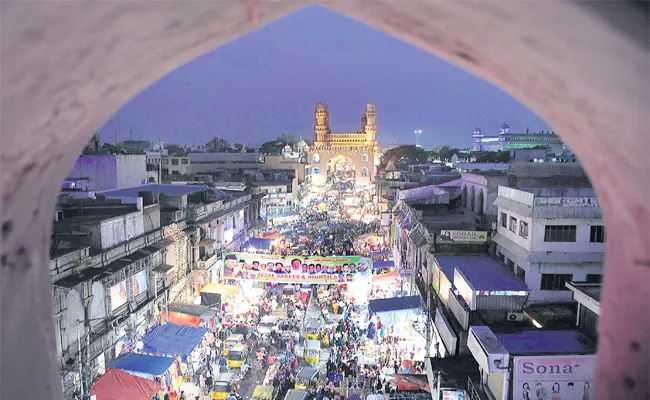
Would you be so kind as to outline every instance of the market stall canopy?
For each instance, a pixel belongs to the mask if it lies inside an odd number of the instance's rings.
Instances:
[[[226,295],[234,295],[241,287],[237,285],[230,285],[213,283],[209,283],[200,290],[201,293],[206,293]]]
[[[375,313],[382,323],[389,325],[396,325],[405,323],[411,316],[418,315],[420,311],[421,300],[420,296],[404,296],[391,298],[370,300],[368,304],[368,308],[371,313]]]
[[[212,319],[216,315],[216,311],[207,306],[203,305],[199,305],[183,303],[173,303],[168,306],[168,310],[173,312],[185,314],[192,316],[201,318],[206,321]]]
[[[148,353],[179,356],[177,355],[187,356],[196,348],[203,338],[208,329],[204,328],[196,328],[178,325],[173,323],[167,323],[167,324],[159,326],[152,330],[144,339],[144,346],[143,351]]]
[[[394,261],[373,261],[373,270],[384,269],[394,267]]]
[[[133,353],[128,353],[119,357],[110,364],[108,368],[119,369],[131,373],[140,374],[151,377],[163,374],[168,370],[175,360],[175,358],[163,356],[159,356]]]
[[[161,322],[170,322],[179,325],[194,327],[198,327],[203,320],[199,317],[192,316],[187,314],[170,311],[168,312],[163,312],[161,315]]]
[[[153,380],[143,378],[135,376],[121,370],[109,368],[91,388],[91,394],[96,396],[96,400],[150,400],[160,387],[160,383]]]
[[[402,391],[423,391],[430,392],[430,389],[428,380],[427,375],[413,375],[397,374],[395,375],[397,382],[397,390]]]
[[[370,253],[370,256],[373,257],[383,257],[392,255],[390,250],[384,250],[382,251],[375,251]]]
[[[272,245],[274,239],[262,238],[250,238],[249,240],[245,242],[242,248],[249,249],[247,248],[252,248],[260,250],[268,250]]]
[[[273,232],[273,233],[265,235],[263,238],[266,239],[274,240],[282,238],[281,237],[281,233],[279,232]]]

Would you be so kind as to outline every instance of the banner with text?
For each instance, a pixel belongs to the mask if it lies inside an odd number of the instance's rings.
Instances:
[[[514,358],[513,399],[545,399],[580,400],[591,398],[591,388],[595,367],[595,355],[573,355],[563,356],[526,356]]]
[[[442,230],[438,239],[438,243],[485,243],[487,240],[487,232],[483,231],[464,231],[446,230]]]
[[[272,255],[249,253],[225,253],[224,277],[234,279],[248,279],[267,282],[292,283],[325,284],[355,282],[366,280],[371,281],[372,262],[370,258],[358,256],[329,256],[325,257],[315,256],[308,257]]]

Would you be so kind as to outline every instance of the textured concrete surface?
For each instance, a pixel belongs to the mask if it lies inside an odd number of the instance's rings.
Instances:
[[[60,388],[53,344],[52,305],[47,250],[57,187],[92,132],[126,101],[172,69],[248,31],[301,7],[310,1],[254,0],[221,0],[210,2],[164,1],[78,2],[0,2],[1,44],[1,93],[0,184],[2,207],[0,277],[1,321],[0,399],[57,399]],[[625,3],[514,2],[341,0],[322,2],[328,6],[440,56],[496,84],[545,118],[578,154],[594,182],[603,206],[608,231],[607,260],[603,297],[595,399],[647,399],[648,393],[650,245],[650,176],[648,117],[648,45],[647,16]]]

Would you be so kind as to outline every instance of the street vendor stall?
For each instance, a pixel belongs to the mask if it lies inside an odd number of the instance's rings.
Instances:
[[[177,378],[179,375],[179,365],[176,358],[172,357],[161,356],[133,353],[127,353],[119,357],[109,364],[109,368],[118,369],[126,372],[132,375],[151,380],[159,379],[162,387],[170,386],[175,389],[178,389],[177,382]]]
[[[118,369],[109,368],[93,385],[91,389],[91,394],[95,396],[96,400],[150,400],[161,388],[159,382],[149,379],[138,377]]]

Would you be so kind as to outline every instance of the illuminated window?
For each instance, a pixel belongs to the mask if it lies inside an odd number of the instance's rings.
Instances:
[[[361,176],[364,177],[368,177],[369,171],[367,167],[363,167],[361,171]]]
[[[314,168],[313,169],[313,174],[320,174],[320,168],[316,167]]]
[[[361,161],[364,163],[368,162],[369,158],[367,154],[362,154],[361,157]]]
[[[313,154],[313,162],[315,163],[319,163],[320,161],[320,155],[318,153],[314,153],[316,154]]]

